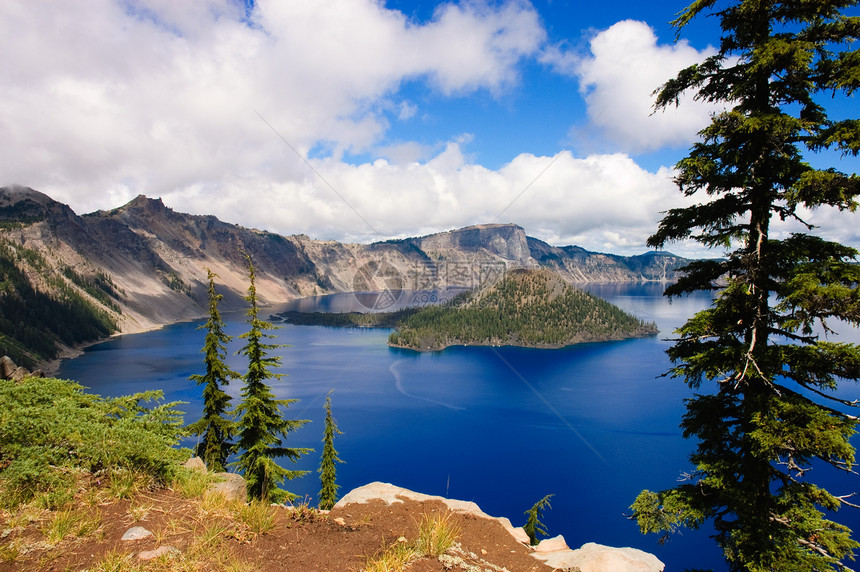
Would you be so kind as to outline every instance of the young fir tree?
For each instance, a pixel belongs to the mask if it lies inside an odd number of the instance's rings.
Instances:
[[[222,295],[216,293],[214,280],[217,275],[207,269],[208,280],[209,319],[200,329],[207,329],[203,349],[206,374],[194,374],[189,377],[199,385],[203,385],[203,416],[187,428],[192,435],[203,435],[195,450],[197,456],[201,457],[208,469],[217,472],[222,471],[232,447],[231,441],[235,432],[235,423],[226,416],[230,406],[231,398],[222,388],[232,379],[238,378],[239,374],[225,365],[226,347],[232,337],[224,333],[224,324],[218,308]]]
[[[239,336],[247,342],[239,353],[248,358],[248,369],[243,377],[244,385],[236,412],[240,418],[237,425],[239,439],[234,449],[239,453],[238,460],[231,464],[238,468],[246,480],[249,498],[275,502],[290,500],[295,496],[277,486],[287,479],[303,476],[308,471],[288,470],[275,463],[276,458],[286,457],[295,462],[312,449],[286,447],[283,441],[289,432],[293,431],[305,424],[308,420],[288,420],[281,415],[281,409],[297,401],[296,399],[276,399],[266,380],[282,378],[284,374],[272,373],[271,368],[279,366],[281,357],[270,355],[270,351],[284,346],[280,344],[265,343],[265,339],[275,337],[265,332],[275,329],[272,324],[260,319],[255,280],[255,270],[250,256],[246,255],[250,286],[245,300],[249,303],[248,316],[249,331]]]
[[[336,484],[336,463],[344,462],[337,456],[337,452],[334,446],[334,438],[336,434],[343,434],[338,428],[331,411],[330,391],[325,402],[326,417],[323,443],[324,445],[319,469],[321,486],[318,507],[323,510],[330,510],[337,501],[337,492],[340,486]]]
[[[717,15],[724,33],[717,54],[682,71],[658,91],[657,109],[676,103],[680,95],[691,88],[701,100],[724,103],[728,109],[714,115],[687,157],[678,162],[676,181],[683,194],[701,199],[697,204],[668,211],[648,243],[656,248],[674,240],[693,239],[709,247],[725,248],[725,259],[693,262],[666,294],[672,296],[700,290],[720,291],[712,306],[688,319],[668,353],[675,366],[669,374],[708,392],[688,400],[682,426],[685,436],[699,439],[691,460],[696,467],[687,481],[668,491],[642,491],[631,508],[643,532],[668,532],[680,526],[696,528],[709,519],[731,570],[781,570],[802,571],[842,569],[857,545],[848,528],[830,520],[831,512],[853,501],[817,486],[812,479],[828,465],[846,471],[854,464],[854,449],[849,441],[858,419],[849,412],[857,404],[835,393],[839,381],[860,379],[860,352],[856,345],[835,342],[827,323],[835,319],[860,324],[860,266],[853,263],[857,250],[810,234],[814,227],[802,219],[817,208],[855,211],[859,177],[833,169],[817,170],[804,161],[803,153],[829,148],[853,156],[860,150],[860,122],[856,119],[831,120],[821,102],[853,92],[860,84],[860,53],[848,45],[860,35],[860,18],[842,14],[858,0],[696,0],[674,22],[679,28],[704,12]],[[793,222],[800,232],[786,236],[770,231],[774,219]]]
[[[548,534],[543,523],[540,520],[542,511],[548,508],[551,508],[550,499],[555,494],[548,494],[537,502],[527,511],[524,514],[528,515],[527,521],[523,528],[530,540],[530,543],[533,547],[539,543],[538,534],[542,536],[547,536]]]

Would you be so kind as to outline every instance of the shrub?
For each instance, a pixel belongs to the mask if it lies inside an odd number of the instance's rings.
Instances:
[[[144,402],[161,399],[163,395],[159,390],[114,398],[103,398],[85,392],[83,387],[71,381],[48,378],[28,378],[21,382],[0,381],[0,403],[4,404],[0,414],[0,505],[13,507],[39,496],[49,508],[57,508],[71,499],[76,478],[83,470],[104,478],[128,472],[143,480],[156,484],[169,482],[182,459],[189,454],[175,448],[181,434],[181,413],[175,409],[177,402],[145,407]]]

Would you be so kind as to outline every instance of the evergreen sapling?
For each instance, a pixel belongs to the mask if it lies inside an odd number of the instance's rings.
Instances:
[[[342,433],[338,428],[331,411],[331,392],[328,393],[325,403],[326,418],[323,443],[324,445],[319,469],[321,486],[319,497],[319,508],[323,510],[330,510],[335,504],[337,500],[337,492],[340,486],[336,484],[336,463],[344,462],[337,456],[338,453],[334,447],[334,436]]]
[[[288,470],[275,463],[275,459],[285,457],[294,462],[312,449],[287,447],[283,444],[287,434],[301,427],[309,421],[285,419],[280,410],[294,403],[297,399],[276,399],[266,380],[282,378],[285,374],[273,373],[270,369],[280,365],[280,357],[269,353],[284,345],[267,343],[265,339],[275,337],[267,332],[276,328],[272,324],[259,318],[255,270],[250,257],[246,254],[248,274],[250,283],[246,300],[250,306],[247,312],[249,331],[239,336],[247,342],[239,353],[248,358],[248,369],[243,377],[244,385],[241,391],[241,401],[236,410],[238,417],[238,441],[234,449],[240,454],[238,460],[230,465],[237,467],[244,476],[247,484],[248,495],[252,499],[276,502],[291,500],[296,496],[278,487],[283,481],[303,476],[308,471]]]
[[[217,307],[223,295],[216,293],[214,279],[218,276],[207,268],[208,280],[209,319],[201,328],[207,331],[202,351],[204,354],[205,374],[194,374],[189,377],[199,385],[203,385],[203,414],[201,418],[187,427],[190,434],[202,436],[195,449],[195,454],[202,459],[209,470],[217,472],[223,471],[232,447],[231,441],[235,432],[235,422],[227,416],[232,398],[222,389],[232,379],[237,379],[240,375],[225,364],[227,343],[233,338],[224,332],[225,325]]]

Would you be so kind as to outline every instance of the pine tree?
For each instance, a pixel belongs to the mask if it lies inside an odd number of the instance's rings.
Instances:
[[[524,514],[528,515],[527,521],[523,528],[530,540],[530,543],[533,547],[539,543],[537,535],[546,536],[548,535],[543,523],[540,520],[542,511],[547,508],[551,508],[550,499],[555,494],[548,494],[538,501],[527,511]]]
[[[676,103],[681,93],[694,89],[699,99],[726,104],[727,110],[714,115],[687,157],[678,162],[676,182],[685,196],[701,198],[698,204],[668,211],[648,244],[659,248],[671,241],[689,239],[726,250],[724,259],[700,261],[686,266],[683,278],[665,291],[670,297],[699,290],[720,291],[711,307],[694,315],[680,330],[668,353],[674,365],[669,373],[696,389],[707,383],[707,393],[690,398],[681,424],[685,436],[699,439],[691,459],[696,469],[677,487],[657,493],[642,491],[631,508],[643,532],[661,532],[713,522],[716,540],[732,570],[781,570],[802,571],[842,569],[857,545],[848,528],[829,519],[834,511],[852,501],[817,486],[812,479],[828,464],[845,471],[852,467],[855,452],[849,441],[858,420],[849,409],[857,404],[840,398],[835,392],[839,381],[860,379],[860,352],[855,344],[833,342],[828,319],[860,324],[860,266],[853,263],[858,251],[811,234],[814,227],[803,220],[806,212],[823,207],[852,212],[857,208],[858,176],[833,169],[817,170],[804,161],[803,153],[827,149],[856,156],[860,148],[860,120],[831,120],[821,103],[826,96],[850,94],[860,86],[860,54],[848,45],[860,35],[860,18],[842,14],[858,0],[696,0],[673,22],[679,29],[695,17],[711,12],[720,19],[723,35],[717,54],[682,71],[657,91],[657,109]],[[773,217],[794,222],[805,231],[785,236],[771,231]]]
[[[250,257],[246,254],[247,266],[250,283],[246,300],[250,306],[247,312],[249,331],[239,336],[247,342],[239,353],[248,358],[248,369],[243,378],[244,386],[241,392],[241,402],[237,407],[239,439],[235,447],[240,456],[234,464],[245,477],[249,498],[275,502],[290,500],[296,496],[278,487],[283,481],[304,475],[308,471],[288,470],[275,463],[276,458],[286,457],[295,462],[312,449],[286,447],[283,442],[289,432],[293,431],[305,424],[308,420],[289,420],[282,416],[281,409],[295,403],[297,399],[276,399],[266,380],[282,378],[284,374],[272,373],[271,369],[280,365],[280,356],[269,355],[271,351],[284,346],[280,344],[265,343],[265,339],[275,337],[265,332],[275,329],[272,324],[259,318],[259,309],[256,290],[255,269]]]
[[[325,402],[326,415],[324,437],[323,441],[324,445],[319,469],[321,486],[318,507],[323,510],[330,510],[337,501],[337,492],[340,486],[336,484],[336,463],[344,462],[337,456],[338,453],[334,447],[334,438],[336,434],[343,434],[338,428],[331,411],[331,392],[329,392]]]
[[[203,435],[195,450],[197,456],[201,457],[209,470],[216,471],[224,471],[225,464],[232,447],[231,441],[235,432],[235,422],[225,416],[230,408],[231,397],[222,389],[232,379],[237,379],[240,375],[225,364],[227,343],[233,338],[224,333],[225,326],[218,308],[222,295],[216,293],[214,279],[218,276],[207,268],[208,280],[209,320],[199,328],[207,330],[203,348],[206,373],[190,375],[190,379],[203,386],[203,415],[198,421],[189,425],[188,430],[193,435]]]

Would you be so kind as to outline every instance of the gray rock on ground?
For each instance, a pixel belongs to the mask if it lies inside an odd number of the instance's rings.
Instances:
[[[125,532],[121,538],[121,540],[125,541],[129,541],[138,540],[146,538],[153,536],[152,532],[140,526],[136,526],[129,529]]]
[[[5,379],[19,382],[28,377],[44,377],[44,373],[39,368],[31,372],[23,366],[18,366],[9,356],[5,355],[0,358],[0,379]]]
[[[171,546],[163,545],[151,550],[147,550],[141,551],[138,555],[138,559],[142,561],[149,561],[171,553],[178,553],[181,551]]]
[[[212,474],[220,479],[215,483],[210,486],[209,491],[212,492],[223,494],[226,500],[231,501],[247,502],[247,485],[245,479],[240,475],[235,473],[220,472]]]
[[[11,375],[18,367],[10,357],[5,355],[0,358],[0,378],[5,379],[10,379]]]

